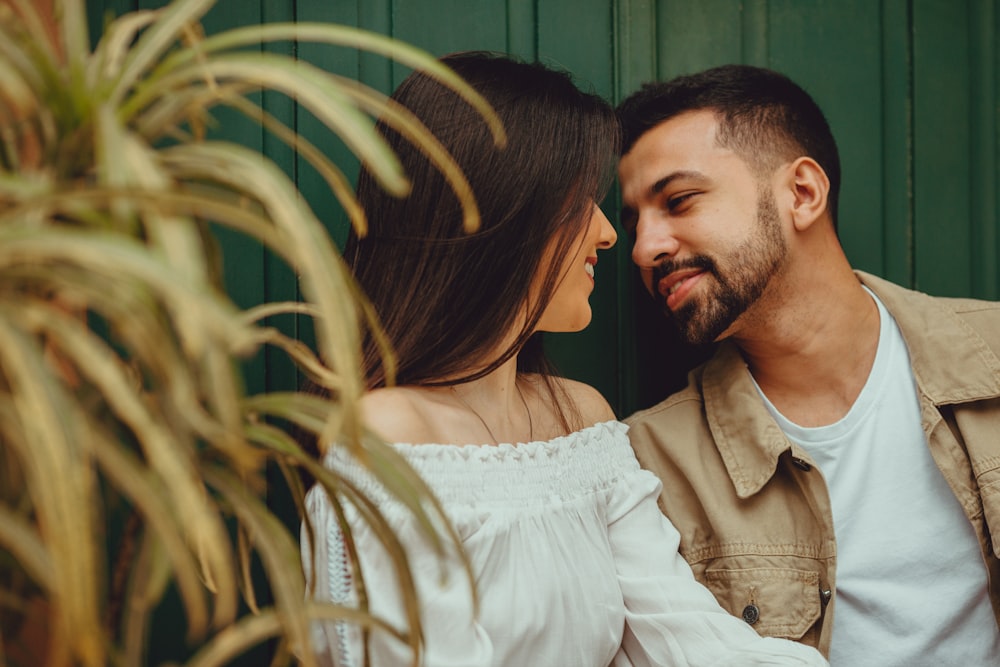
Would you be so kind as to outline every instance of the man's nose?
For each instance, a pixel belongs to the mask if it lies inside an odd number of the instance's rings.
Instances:
[[[659,264],[663,261],[677,254],[680,245],[678,240],[666,223],[652,223],[640,219],[635,232],[635,239],[632,250],[632,260],[639,268],[651,268]]]

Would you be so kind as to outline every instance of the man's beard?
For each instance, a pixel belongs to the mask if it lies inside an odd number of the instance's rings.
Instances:
[[[756,226],[750,236],[726,258],[727,269],[724,275],[715,260],[705,255],[696,255],[680,261],[668,260],[654,269],[652,286],[656,286],[662,278],[679,269],[696,268],[705,271],[707,278],[714,279],[715,286],[699,298],[691,298],[674,312],[666,306],[666,298],[662,303],[667,319],[673,323],[687,342],[699,345],[715,341],[761,296],[773,275],[777,272],[786,254],[787,245],[781,233],[780,220],[775,199],[771,192],[760,189],[758,193]]]

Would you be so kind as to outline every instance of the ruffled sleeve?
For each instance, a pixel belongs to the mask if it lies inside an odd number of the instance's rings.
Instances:
[[[661,488],[659,480],[636,464],[634,472],[626,476],[613,490],[609,508],[609,537],[625,605],[626,625],[621,650],[614,664],[653,667],[665,665],[697,667],[755,667],[786,665],[823,667],[829,663],[814,649],[788,640],[761,637],[743,621],[727,613],[716,601],[710,591],[695,580],[689,566],[679,553],[679,533],[655,504]]]
[[[475,618],[469,581],[456,553],[449,553],[443,561],[436,556],[408,514],[390,502],[380,504],[393,530],[406,551],[419,600],[424,642],[421,664],[427,667],[485,667],[491,665],[493,652],[489,638]],[[336,517],[325,493],[316,487],[307,497],[307,510],[314,527],[316,542],[313,555],[303,548],[303,562],[308,580],[315,582],[315,598],[356,607],[356,597],[349,563]],[[371,612],[402,632],[408,629],[393,564],[381,542],[349,506],[346,512],[358,552]],[[324,667],[358,667],[363,664],[362,634],[357,626],[346,622],[324,621],[313,623],[311,641],[319,663]],[[373,630],[370,634],[368,646],[371,667],[386,667],[410,664],[412,656],[409,646],[383,631]]]

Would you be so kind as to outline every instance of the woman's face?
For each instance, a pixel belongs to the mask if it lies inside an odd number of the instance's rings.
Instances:
[[[591,209],[589,222],[570,246],[570,252],[561,259],[561,267],[554,292],[536,327],[536,331],[561,332],[580,331],[590,323],[592,315],[589,299],[595,284],[594,274],[598,258],[598,250],[605,250],[613,246],[617,238],[615,230],[596,202]],[[541,281],[541,275],[554,262],[559,262],[560,258],[555,256],[557,243],[554,238],[543,260],[541,272],[536,281]]]

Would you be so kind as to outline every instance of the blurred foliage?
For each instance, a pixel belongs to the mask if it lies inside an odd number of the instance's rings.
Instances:
[[[398,127],[444,171],[465,203],[469,229],[479,222],[466,182],[449,156],[415,119],[374,91],[289,57],[260,50],[264,42],[314,40],[378,53],[437,76],[482,110],[502,143],[502,131],[485,102],[428,54],[378,35],[330,24],[269,24],[204,36],[199,22],[214,0],[177,0],[160,9],[133,12],[114,19],[91,50],[83,0],[54,0],[53,22],[30,0],[0,2],[0,665],[144,665],[151,616],[169,590],[176,590],[183,604],[194,666],[222,664],[268,638],[279,637],[278,656],[312,665],[307,639],[310,618],[347,619],[373,628],[381,623],[359,610],[308,602],[299,557],[297,527],[284,525],[265,503],[265,466],[278,465],[301,513],[304,490],[301,471],[318,480],[338,505],[346,499],[360,507],[404,572],[406,558],[377,509],[300,445],[292,429],[352,447],[380,481],[415,513],[440,550],[455,534],[441,534],[440,508],[421,481],[393,450],[365,433],[355,410],[363,385],[358,355],[360,327],[378,325],[320,223],[286,174],[254,150],[208,137],[212,109],[227,107],[244,114],[293,147],[323,175],[360,233],[366,223],[343,173],[311,144],[250,100],[261,90],[282,92],[310,111],[343,140],[393,195],[405,194],[409,185],[395,158],[372,128],[375,115]],[[222,285],[216,226],[252,238],[295,271],[303,297],[301,303],[262,303],[244,311],[234,304]],[[265,346],[281,350],[333,398],[290,392],[246,395],[240,363]],[[315,351],[264,324],[266,317],[289,312],[311,316],[316,336]],[[420,634],[412,589],[407,596],[409,631],[390,629],[417,648]],[[250,573],[252,561],[262,568],[271,606],[258,606]],[[48,649],[44,664],[33,641]]]

